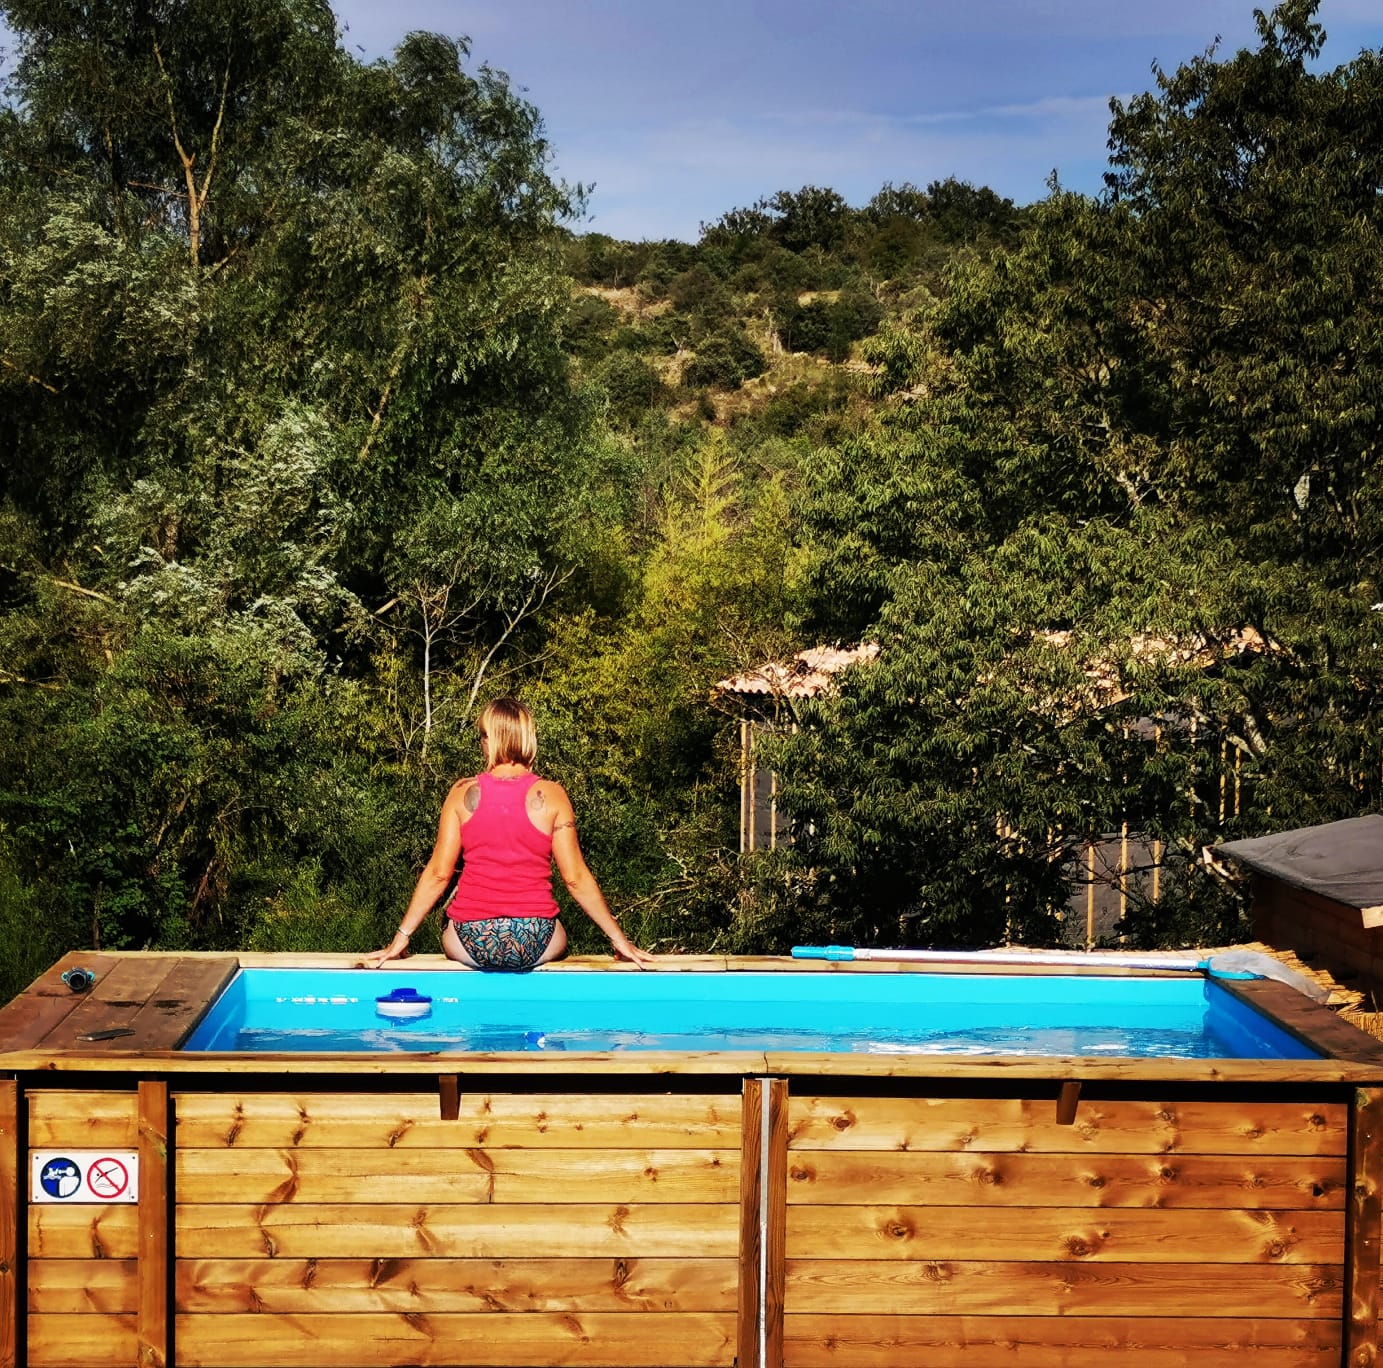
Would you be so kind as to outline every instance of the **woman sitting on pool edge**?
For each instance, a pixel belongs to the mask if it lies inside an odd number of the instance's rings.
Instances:
[[[653,956],[633,946],[623,934],[580,850],[571,801],[562,786],[539,776],[531,769],[537,753],[536,731],[531,713],[519,701],[505,696],[486,706],[477,725],[485,767],[478,775],[457,781],[443,804],[436,843],[390,945],[366,957],[363,964],[377,967],[406,953],[411,938],[451,882],[459,856],[463,861],[455,894],[447,908],[442,946],[447,957],[477,970],[526,971],[564,956],[568,941],[550,885],[553,860],[572,898],[608,937],[615,955],[643,968],[655,962]]]

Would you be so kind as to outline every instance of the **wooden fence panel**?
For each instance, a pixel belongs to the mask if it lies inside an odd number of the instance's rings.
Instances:
[[[1079,1101],[1073,1124],[1060,1124],[1055,1099],[878,1099],[795,1098],[789,1108],[785,1363],[791,1368],[951,1365],[978,1368],[1001,1359],[1017,1368],[1088,1364],[1107,1354],[1129,1368],[1148,1368],[1241,1351],[1270,1368],[1335,1368],[1342,1350],[1350,1108],[1274,1101]]]
[[[28,1203],[30,1156],[34,1150],[137,1149],[139,1141],[139,1100],[137,1092],[80,1092],[56,1089],[28,1092],[29,1149],[19,1183],[27,1210],[27,1359],[29,1368],[123,1368],[135,1363],[139,1354],[140,1248],[139,1209],[134,1205],[53,1205]]]
[[[597,1365],[601,1368],[728,1368],[735,1358],[740,1281],[741,1099],[737,1094],[676,1096],[470,1093],[461,1086],[456,1120],[441,1120],[438,1095],[177,1094],[175,1328],[178,1363],[193,1368],[289,1368],[301,1364],[362,1368],[407,1362],[422,1365]]]

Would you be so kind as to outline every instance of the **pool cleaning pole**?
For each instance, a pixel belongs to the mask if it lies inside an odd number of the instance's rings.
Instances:
[[[831,945],[821,947],[793,946],[791,953],[794,958],[840,961],[867,961],[917,963],[964,963],[1075,967],[1083,965],[1181,971],[1209,970],[1209,961],[1192,953],[1165,955],[1126,955],[1076,951],[949,951],[906,949],[874,949]]]
[[[793,958],[839,961],[878,961],[882,962],[1030,966],[1075,968],[1082,966],[1156,971],[1201,972],[1212,978],[1241,980],[1267,977],[1288,985],[1315,1001],[1324,1002],[1329,999],[1330,988],[1268,954],[1250,949],[1232,949],[1208,954],[1192,951],[1175,954],[1123,954],[1112,952],[1054,951],[946,951],[911,949],[874,949],[831,945],[819,947],[792,947]]]

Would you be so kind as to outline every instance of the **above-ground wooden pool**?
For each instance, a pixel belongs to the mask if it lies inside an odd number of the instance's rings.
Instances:
[[[86,954],[69,955],[0,1013],[0,1364],[359,1368],[375,1365],[811,1368],[1169,1365],[1371,1365],[1377,1359],[1383,1047],[1283,984],[1259,979],[1225,986],[1319,1052],[1314,1058],[1168,1058],[736,1050],[203,1053],[179,1048],[240,968],[283,965],[281,956]],[[664,961],[661,972],[932,973],[934,967],[690,958]],[[398,971],[360,971],[363,994],[450,968],[420,956]],[[75,993],[61,975],[78,966],[96,975],[90,990]],[[350,961],[324,955],[309,964],[339,970]],[[578,960],[539,973],[595,968]]]

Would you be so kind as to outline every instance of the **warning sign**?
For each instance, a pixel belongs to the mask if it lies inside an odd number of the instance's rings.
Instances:
[[[88,1203],[103,1204],[138,1201],[138,1155],[136,1151],[45,1150],[32,1152],[31,1201],[35,1203]]]

